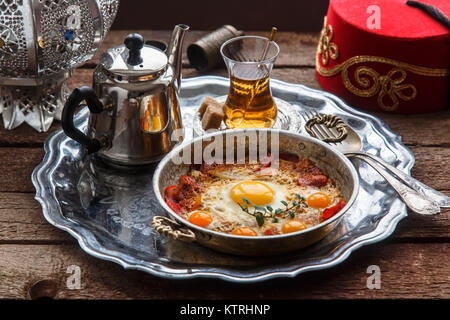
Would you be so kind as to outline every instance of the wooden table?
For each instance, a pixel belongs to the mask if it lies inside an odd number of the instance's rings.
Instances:
[[[38,133],[26,124],[10,132],[0,128],[0,298],[29,299],[31,290],[33,297],[52,296],[59,298],[115,299],[261,299],[331,298],[340,299],[369,298],[450,298],[450,253],[449,248],[450,232],[450,210],[445,210],[437,216],[422,216],[409,212],[409,216],[401,221],[390,238],[382,242],[361,248],[340,265],[330,269],[303,274],[293,279],[280,279],[254,284],[241,285],[217,280],[206,279],[183,281],[164,280],[138,271],[123,270],[119,265],[94,258],[82,251],[75,240],[68,234],[48,224],[43,218],[40,205],[34,200],[35,190],[30,179],[31,172],[41,161],[44,155],[43,144],[49,134],[60,128],[60,123],[55,123],[47,133]],[[432,114],[408,116],[377,114],[393,131],[402,136],[403,141],[416,157],[413,176],[434,188],[450,195],[450,111]],[[320,89],[315,77],[314,58],[318,35],[280,32],[276,39],[282,49],[273,72],[275,78]],[[90,85],[93,68],[98,61],[98,53],[95,58],[76,71],[70,82],[71,88],[82,85]],[[381,289],[368,289],[366,283],[368,277],[367,268],[371,265],[379,266],[381,273]],[[69,265],[80,266],[81,275],[81,289],[69,290],[66,284],[71,275]],[[128,31],[113,31],[107,36],[101,51],[122,42]],[[140,31],[146,39],[167,40],[171,32],[165,31]],[[184,55],[183,72],[185,78],[198,75]],[[189,33],[185,47],[205,33],[193,31]],[[226,75],[226,70],[218,69],[209,74]],[[38,286],[40,280],[49,280],[50,289],[45,285]],[[57,290],[51,292],[52,284]]]

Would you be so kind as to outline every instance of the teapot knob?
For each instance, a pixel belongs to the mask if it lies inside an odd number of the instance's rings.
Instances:
[[[144,45],[144,41],[143,37],[139,34],[135,33],[131,34],[129,34],[125,39],[124,43],[125,45],[129,50],[129,56],[127,62],[130,65],[137,65],[142,63],[143,61],[142,56],[141,58],[140,52]]]

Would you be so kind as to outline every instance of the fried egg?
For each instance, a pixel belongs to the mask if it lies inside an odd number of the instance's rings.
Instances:
[[[203,176],[199,171],[190,174],[200,179],[203,189],[201,196],[201,204],[195,210],[186,213],[186,219],[193,224],[201,227],[220,232],[244,236],[269,235],[296,232],[313,226],[321,222],[320,218],[323,210],[337,203],[341,197],[339,190],[331,181],[324,186],[320,187],[297,185],[297,172],[280,168],[275,175],[262,177],[260,172],[255,170],[257,165],[220,165]],[[283,214],[266,218],[262,226],[253,215],[243,209],[247,208],[250,213],[254,212],[255,207],[269,207],[273,212],[278,209],[282,210]],[[292,207],[293,200],[298,200],[296,195],[300,195],[304,200],[302,210],[296,212],[294,217],[287,213],[286,204]]]
[[[240,205],[247,205],[244,199],[248,200],[250,203],[249,207],[253,204],[259,206],[264,206],[268,205],[275,209],[283,207],[281,201],[288,201],[287,198],[288,192],[285,186],[265,181],[251,180],[245,180],[243,181],[238,181],[231,184],[223,190],[223,195],[227,206],[230,206],[234,210],[241,209]]]

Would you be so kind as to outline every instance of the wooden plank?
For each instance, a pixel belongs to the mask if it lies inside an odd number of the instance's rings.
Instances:
[[[276,41],[280,48],[280,53],[276,62],[276,66],[314,66],[314,62],[315,54],[319,37],[318,33],[280,32],[276,34]],[[125,38],[129,33],[136,32],[140,33],[146,40],[156,40],[168,43],[172,31],[144,30],[114,30],[108,33],[108,34],[94,58],[86,63],[83,67],[90,68],[98,64],[100,55],[109,48],[122,44]],[[188,31],[184,44],[182,61],[184,66],[190,66],[186,51],[189,45],[196,41],[203,36],[209,33],[209,31]],[[268,32],[254,31],[248,31],[246,35],[257,35],[267,37]]]
[[[442,209],[440,214],[432,216],[421,215],[410,211],[408,211],[408,217],[400,221],[395,231],[392,236],[392,240],[407,241],[426,241],[430,242],[434,241],[439,242],[448,242],[450,239],[450,209]],[[450,194],[450,191],[445,193]]]
[[[397,115],[378,113],[373,114],[382,119],[391,129],[402,137],[405,144],[411,146],[441,146],[446,147],[450,146],[450,109],[449,111],[423,115]],[[60,123],[55,121],[50,130],[46,133],[39,133],[25,124],[11,131],[5,130],[2,126],[0,129],[0,146],[19,147],[40,147],[51,133],[60,128]],[[289,82],[302,84],[315,89],[320,89],[320,85],[317,82],[314,69],[310,68],[276,68],[273,72],[273,78]],[[84,85],[91,85],[93,69],[77,69],[74,73],[74,77],[69,80],[69,86],[71,89]],[[183,73],[184,77],[187,78],[200,75],[195,69],[189,68],[184,68]],[[223,76],[227,77],[227,71],[224,69],[216,69],[206,74],[211,74]],[[414,133],[410,130],[414,127]]]
[[[46,243],[50,244],[69,243],[77,242],[68,234],[47,223],[42,214],[42,209],[38,202],[34,200],[34,193],[8,193],[0,193],[0,244],[9,243]],[[441,214],[432,216],[423,216],[410,212],[408,217],[402,220],[393,234],[391,238],[400,241],[412,240],[413,241],[437,241],[441,242],[450,240],[450,209],[444,209]]]
[[[40,147],[48,137],[52,133],[62,127],[59,121],[54,121],[54,122],[48,132],[40,133],[29,126],[24,124],[13,130],[5,130],[2,125],[0,128],[0,147]],[[310,68],[300,69],[288,69],[275,69],[273,73],[274,77],[277,78],[292,82],[299,82],[314,88],[320,88],[314,76],[314,70]],[[69,87],[72,89],[82,86],[91,86],[93,69],[78,69],[74,71],[74,75],[68,82]],[[184,77],[187,78],[200,75],[194,68],[183,69]],[[224,69],[218,69],[211,72],[207,73],[226,77],[228,72]]]
[[[315,70],[311,68],[274,68],[271,75],[273,79],[278,79],[287,82],[295,83],[299,83],[314,89],[320,89],[320,86],[317,81],[315,75]],[[224,69],[216,69],[210,72],[204,73],[202,75],[215,75],[224,77],[228,77],[228,71]],[[188,78],[198,76],[200,75],[195,69],[189,68],[191,69],[184,69],[183,74],[184,78]]]
[[[403,137],[403,143],[408,145],[425,146],[432,146],[450,148],[450,109],[446,111],[427,114],[407,115],[397,115],[385,113],[372,113],[377,117],[383,120],[389,127],[391,130]]]
[[[450,147],[450,110],[446,111],[428,114],[408,115],[397,115],[386,113],[372,112],[368,112],[384,121],[388,126],[392,130],[403,138],[403,142],[407,145],[416,146],[437,146]],[[302,84],[311,88],[322,90],[316,78],[314,68],[275,68],[272,73],[273,78],[282,80],[288,82]],[[73,88],[83,85],[89,85],[92,81],[92,70],[79,69],[75,71],[75,77],[69,81],[69,85]],[[203,74],[198,73],[195,69],[189,68],[183,69],[183,77],[188,78],[203,75],[217,75],[227,77],[229,73],[224,69],[216,69]],[[2,134],[0,130],[0,144]],[[413,133],[410,128],[414,128]]]
[[[450,148],[430,147],[411,147],[410,150],[414,153],[416,160],[416,164],[412,171],[412,176],[422,181],[434,189],[445,190],[450,190],[450,179],[449,181],[450,173]],[[441,178],[442,180],[438,182]]]
[[[416,244],[394,244],[386,242],[361,248],[340,265],[330,269],[308,273],[292,279],[280,279],[251,284],[238,284],[210,279],[200,279],[180,281],[162,279],[138,271],[124,270],[118,265],[93,258],[82,251],[78,246],[66,245],[0,245],[0,297],[11,299],[29,299],[29,290],[35,282],[46,279],[54,282],[58,288],[55,298],[63,299],[72,298],[96,299],[243,299],[251,297],[261,299],[319,299],[390,298],[450,298],[450,281],[448,269],[450,259],[448,243]],[[367,268],[372,265],[380,267],[380,290],[371,290],[367,288],[368,277]],[[67,289],[67,280],[72,273],[66,271],[70,265],[77,265],[80,269],[80,290],[71,290]]]
[[[0,243],[74,243],[75,241],[70,235],[52,226],[44,219],[40,205],[34,199],[34,195],[30,193],[0,193]],[[423,216],[410,212],[408,217],[401,221],[391,239],[405,240],[416,239],[424,239],[440,241],[448,241],[450,238],[450,210],[443,210],[442,214],[431,216]]]
[[[32,186],[30,177],[33,169],[42,161],[44,153],[42,148],[6,148],[0,148],[0,156],[2,160],[0,163],[0,192],[34,192],[34,187]],[[450,176],[450,166],[448,166],[449,148],[427,147],[410,147],[416,158],[416,163],[413,169],[413,176],[432,187],[438,190],[450,190],[448,177]]]
[[[72,240],[69,236],[47,224],[42,217],[40,206],[33,199],[35,190],[31,183],[30,176],[33,169],[42,159],[44,153],[42,148],[1,148],[2,158],[0,165],[0,191],[5,192],[0,194],[0,213],[2,214],[0,232],[0,241],[62,241],[66,242]],[[412,147],[417,159],[416,166],[413,170],[414,176],[429,185],[450,195],[450,191],[448,179],[450,169],[444,160],[448,158],[448,149],[434,148]],[[394,234],[395,238],[419,238],[442,239],[449,238],[450,223],[449,219],[450,209],[445,209],[439,216],[424,217],[411,213],[409,217],[400,223],[398,231]],[[19,194],[25,191],[29,194]]]
[[[315,89],[320,89],[320,86],[317,81],[315,74],[315,70],[312,68],[274,68],[272,74],[272,78],[294,83],[299,83]],[[68,81],[69,87],[73,89],[85,85],[91,85],[93,70],[91,69],[76,69],[73,77]],[[206,75],[213,75],[225,77],[228,77],[228,72],[226,69],[220,68],[204,73],[200,73],[196,70],[192,68],[185,68],[182,70],[183,78],[188,78]]]
[[[320,87],[315,76],[315,70],[312,68],[274,68],[272,74],[272,78],[294,83],[299,83],[315,89],[320,89]],[[85,85],[92,85],[92,79],[93,69],[78,69],[74,71],[74,76],[68,82],[69,87],[72,89]],[[200,73],[196,70],[192,68],[183,68],[182,72],[183,74],[183,78],[189,78],[198,76],[211,75],[226,77],[228,77],[228,71],[222,68],[218,68],[205,73]]]
[[[44,142],[50,135],[61,127],[59,121],[54,121],[48,131],[44,133],[40,133],[31,127],[25,124],[23,124],[13,130],[7,130],[2,126],[0,126],[0,147],[28,147],[33,148],[42,147]],[[3,152],[0,148],[0,157]]]
[[[293,67],[305,66],[313,68],[314,66],[316,48],[318,40],[318,34],[310,34],[287,32],[279,32],[277,35],[277,41],[280,46],[280,55],[275,66],[273,77],[286,81],[296,83],[300,83],[315,89],[321,89],[315,77],[314,71],[308,68],[302,69],[298,69],[276,68],[289,66]],[[450,145],[450,109],[449,111],[430,114],[421,115],[394,115],[387,113],[379,113],[369,112],[385,121],[392,130],[400,135],[404,138],[404,143],[408,145],[420,145],[427,146]],[[121,43],[122,39],[131,31],[113,31],[108,34],[100,51],[101,52],[107,48]],[[137,30],[143,34],[145,38],[166,41],[170,35],[170,31],[159,31]],[[203,31],[193,31],[188,34],[186,40],[185,47],[207,33]],[[193,69],[188,69],[183,71],[186,77],[201,75]],[[217,69],[203,74],[218,74],[223,76],[227,75],[226,71]],[[188,67],[189,63],[184,49],[183,60],[184,67]],[[252,32],[248,33],[264,36],[264,32]],[[98,59],[95,59],[86,66],[93,66]],[[411,134],[411,127],[415,127],[415,134]]]
[[[0,243],[65,243],[76,243],[75,239],[65,232],[56,228],[47,222],[43,216],[40,204],[34,200],[34,194],[30,193],[9,193],[0,193]]]
[[[5,147],[0,149],[0,192],[35,192],[31,182],[31,174],[34,168],[42,161],[44,154],[43,148],[11,148]]]

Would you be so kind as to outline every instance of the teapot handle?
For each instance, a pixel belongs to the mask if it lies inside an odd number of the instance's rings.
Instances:
[[[94,153],[100,150],[101,144],[99,140],[90,138],[75,127],[73,120],[75,112],[83,100],[85,101],[91,113],[99,113],[103,111],[103,105],[92,88],[84,86],[74,90],[69,97],[66,102],[63,109],[61,119],[63,130],[67,136],[78,142],[83,146],[87,148],[89,154]]]

